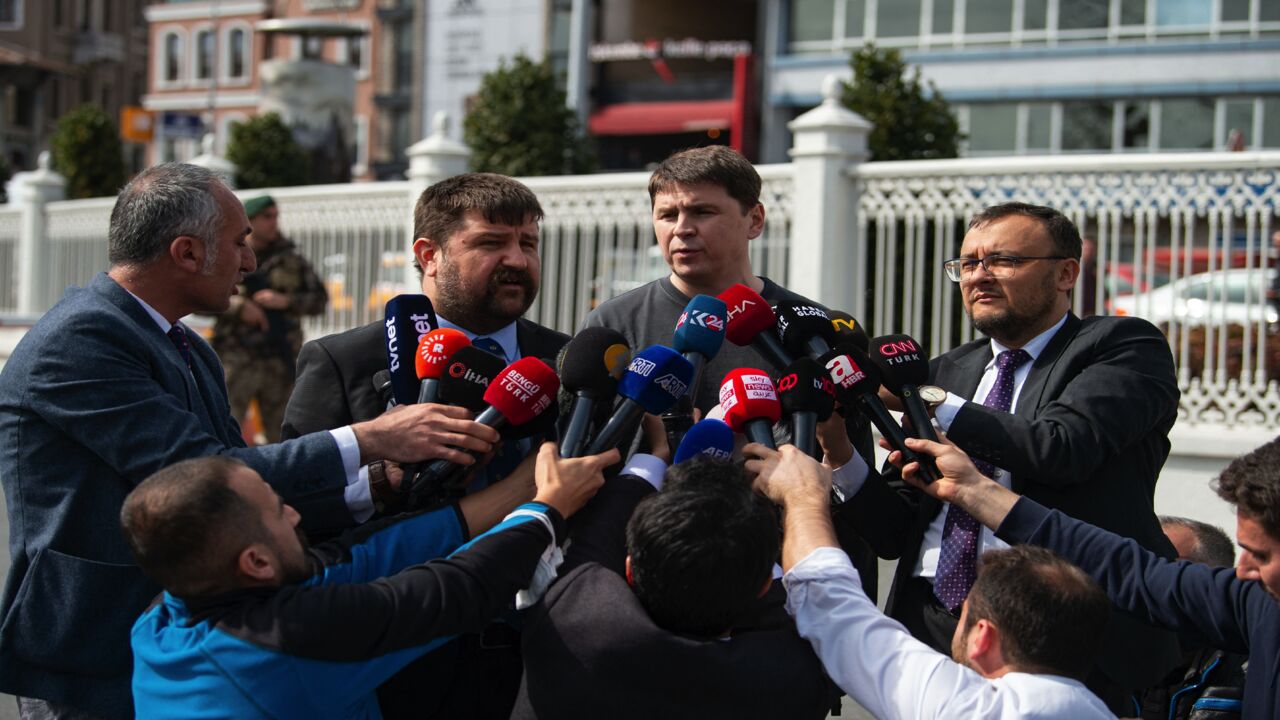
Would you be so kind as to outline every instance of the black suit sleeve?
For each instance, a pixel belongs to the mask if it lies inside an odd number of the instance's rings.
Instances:
[[[914,530],[918,506],[922,499],[919,491],[906,485],[896,474],[889,478],[870,469],[867,477],[858,493],[833,508],[833,520],[838,533],[851,529],[864,539],[877,556],[889,560],[899,559],[908,545],[918,540],[918,532]]]
[[[342,375],[337,364],[327,348],[319,340],[307,342],[302,348],[297,359],[297,379],[285,411],[282,432],[282,438],[287,439],[317,431],[336,429],[353,423]]]
[[[626,526],[635,508],[641,500],[656,492],[652,485],[640,478],[629,475],[620,475],[607,480],[602,488],[574,518],[564,565],[559,570],[559,576],[563,577],[580,565],[595,562],[622,575],[625,571],[626,550],[625,545]]]

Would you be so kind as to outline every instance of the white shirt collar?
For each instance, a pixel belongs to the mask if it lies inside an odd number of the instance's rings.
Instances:
[[[1066,322],[1068,314],[1064,313],[1063,317],[1054,325],[1025,344],[1022,348],[1030,357],[1033,363],[1043,351],[1056,333]],[[999,354],[1010,349],[992,338],[991,343],[993,357],[990,363],[994,363]]]
[[[143,308],[148,314],[157,324],[161,330],[166,335],[173,326],[168,320],[151,306],[139,297],[126,289],[126,290]]]
[[[514,321],[508,325],[494,332],[483,335],[496,341],[501,347],[508,363],[513,362],[521,356],[518,349],[517,323]],[[481,336],[463,327],[456,325],[437,313],[438,327],[455,329],[464,333],[472,341]]]

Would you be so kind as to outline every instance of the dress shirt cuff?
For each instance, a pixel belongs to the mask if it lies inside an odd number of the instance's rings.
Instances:
[[[833,470],[833,486],[842,502],[852,497],[860,491],[869,473],[869,466],[859,453],[855,451],[850,461],[840,467]]]
[[[636,476],[646,481],[658,491],[662,490],[667,463],[654,455],[643,453],[635,453],[624,467],[620,474]]]
[[[359,445],[353,430],[350,426],[346,426],[329,431],[337,446],[343,465],[343,469],[347,479],[346,484],[350,485],[359,481],[360,477],[360,452]],[[367,474],[365,480],[367,485]]]
[[[783,575],[783,585],[787,592],[786,608],[789,614],[794,617],[801,606],[805,603],[806,595],[804,585],[809,582],[829,579],[834,576],[848,576],[858,583],[858,575],[847,554],[839,548],[826,546],[815,549]]]
[[[940,404],[934,408],[934,416],[938,425],[944,432],[948,431],[956,416],[963,407],[967,401],[954,394],[948,392],[945,400]]]
[[[354,521],[358,524],[363,523],[371,518],[375,510],[368,478],[368,471],[367,466],[358,470],[359,479],[355,482],[348,485],[344,488],[344,497],[345,503]]]

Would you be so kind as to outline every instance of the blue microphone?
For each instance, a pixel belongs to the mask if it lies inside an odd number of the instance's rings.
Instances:
[[[707,295],[698,295],[690,300],[678,321],[674,332],[672,347],[692,364],[693,372],[691,385],[692,389],[683,405],[693,406],[705,364],[716,356],[725,339],[727,319],[727,305],[723,300]]]
[[[673,463],[677,464],[698,456],[703,455],[713,458],[726,460],[731,458],[734,445],[734,432],[725,422],[714,419],[704,419],[693,425],[685,435],[675,453]]]
[[[400,294],[388,301],[385,306],[384,337],[388,369],[390,376],[393,401],[398,405],[412,404],[417,401],[420,385],[415,363],[415,356],[421,337],[437,328],[437,320],[430,300],[423,294]]]
[[[693,366],[676,351],[666,346],[652,345],[634,356],[619,382],[617,391],[622,398],[614,412],[586,452],[587,456],[598,454],[617,446],[628,429],[646,412],[657,415],[663,413],[688,392],[693,373]]]

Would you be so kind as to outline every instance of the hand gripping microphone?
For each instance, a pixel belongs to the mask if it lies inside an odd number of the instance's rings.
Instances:
[[[775,333],[776,318],[767,301],[745,285],[737,284],[720,294],[719,298],[727,305],[727,317],[726,338],[736,345],[743,346],[750,345],[772,364],[780,368],[788,366],[793,358],[783,347]]]
[[[476,412],[484,410],[487,406],[484,398],[484,394],[493,381],[504,369],[505,361],[495,355],[468,344],[458,349],[444,364],[439,379],[438,402],[447,405],[466,408]]]
[[[438,325],[432,305],[424,294],[400,294],[386,303],[384,326],[384,345],[387,357],[387,367],[391,377],[393,398],[396,404],[405,405],[414,403],[420,391],[420,384],[410,354],[416,351],[422,336],[430,332]]]
[[[441,375],[445,370],[448,360],[460,349],[470,345],[470,341],[465,334],[458,330],[447,328],[441,328],[430,331],[420,339],[415,355],[415,369],[420,385],[416,401],[420,403],[431,403],[437,400]]]
[[[782,412],[790,418],[793,442],[800,450],[820,460],[821,454],[817,441],[817,424],[828,419],[834,409],[835,391],[825,369],[810,357],[800,357],[784,370],[777,383]]]
[[[725,302],[719,298],[706,295],[696,295],[688,304],[677,322],[673,337],[672,347],[693,365],[692,388],[686,399],[691,407],[696,400],[696,394],[705,364],[715,357],[723,343],[726,333],[726,318],[728,310]]]
[[[831,311],[830,315],[837,340],[836,344],[851,344],[864,352],[869,352],[869,338],[863,326],[859,323],[848,313],[841,311]]]
[[[878,395],[881,380],[878,371],[865,354],[851,346],[843,345],[831,351],[817,361],[826,368],[833,385],[837,397],[844,406],[856,406],[876,427],[894,450],[901,452],[905,463],[919,462],[923,470],[921,474],[925,482],[931,482],[938,477],[932,465],[906,447],[904,429],[894,420]]]
[[[592,422],[602,407],[611,407],[617,393],[618,381],[630,361],[630,348],[624,336],[616,330],[603,327],[589,327],[581,331],[568,342],[560,358],[559,366],[562,389],[572,395],[567,425],[561,438],[560,453],[563,458],[580,457],[586,443]]]
[[[836,334],[830,317],[824,309],[812,304],[802,303],[784,302],[773,308],[777,318],[777,332],[784,348],[794,355],[818,358],[828,353],[836,342]]]
[[[881,373],[883,385],[902,400],[904,410],[914,430],[913,437],[939,442],[926,406],[919,396],[917,387],[928,383],[928,361],[921,346],[908,335],[897,334],[877,337],[871,340],[871,359]]]
[[[751,368],[739,368],[726,375],[719,392],[719,403],[725,413],[725,420],[734,431],[746,435],[749,441],[763,444],[772,449],[777,449],[772,434],[773,425],[779,421],[781,414],[781,407],[773,380],[764,371]]]
[[[621,440],[624,433],[637,422],[644,412],[659,415],[666,411],[688,391],[693,372],[693,366],[672,348],[653,344],[635,355],[632,359],[618,384],[618,393],[622,398],[615,411],[586,452],[587,456],[602,453],[616,446]]]
[[[704,419],[692,425],[674,454],[673,464],[678,464],[695,457],[704,455],[713,458],[727,460],[731,458],[735,443],[733,430],[723,421],[712,419]]]

